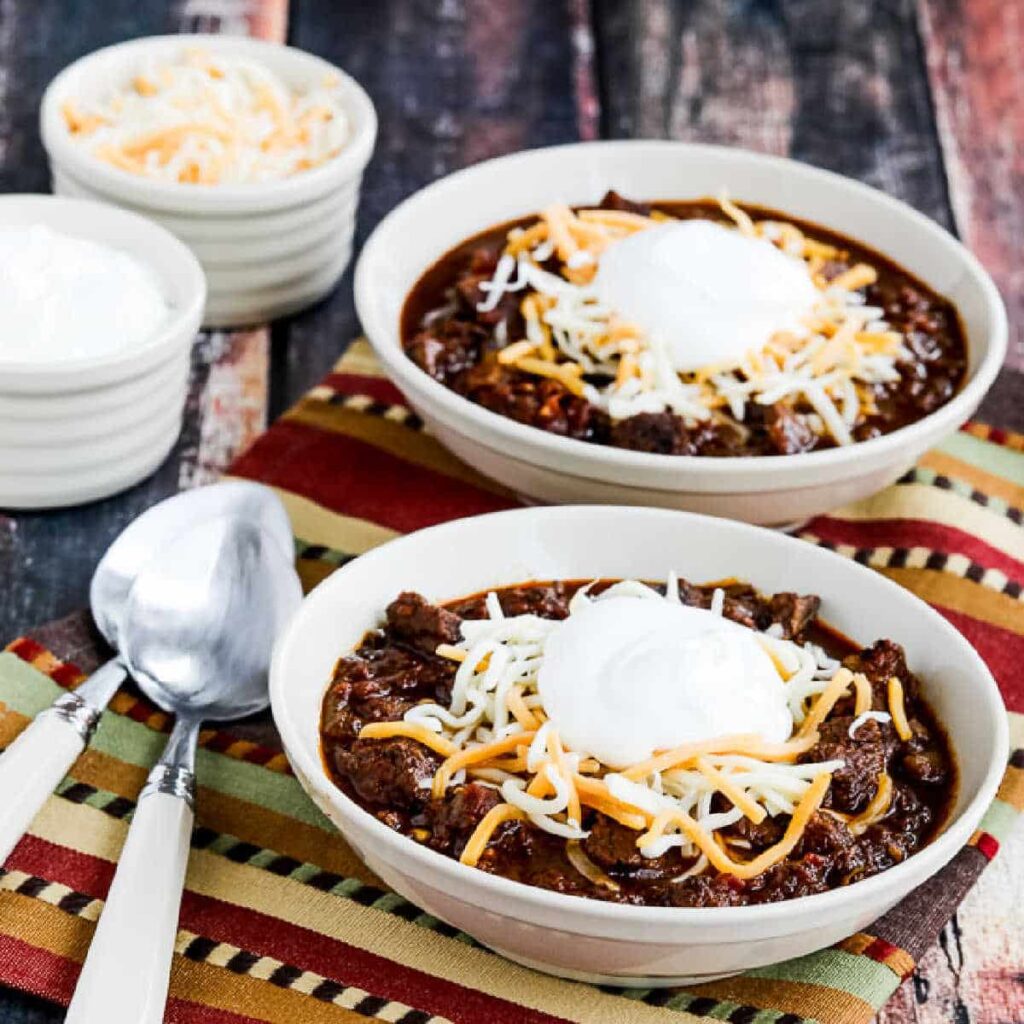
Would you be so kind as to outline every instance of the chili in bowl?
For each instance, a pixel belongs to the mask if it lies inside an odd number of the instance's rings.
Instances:
[[[431,431],[466,462],[521,494],[546,501],[592,501],[671,506],[769,524],[795,521],[874,492],[901,476],[920,454],[970,415],[1000,367],[1006,343],[1005,314],[993,284],[974,258],[936,224],[876,190],[823,171],[742,151],[669,142],[637,141],[579,144],[517,154],[465,169],[419,192],[386,217],[364,248],[356,274],[357,307],[377,356]]]
[[[372,870],[410,901],[512,959],[564,976],[629,985],[692,982],[808,953],[860,930],[942,866],[969,838],[998,784],[1007,751],[1005,715],[994,682],[972,649],[936,612],[874,572],[788,537],[727,521],[652,509],[568,507],[518,510],[446,524],[385,545],[339,570],[310,596],[276,650],[271,685],[274,715],[298,779]]]

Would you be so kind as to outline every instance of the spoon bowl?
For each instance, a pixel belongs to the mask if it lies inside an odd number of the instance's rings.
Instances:
[[[273,641],[301,599],[301,588],[291,562],[285,559],[273,537],[256,523],[223,516],[172,541],[161,560],[167,570],[157,575],[142,574],[132,588],[124,612],[123,656],[132,675],[145,694],[161,708],[181,718],[223,720],[251,714],[268,706],[267,675]]]
[[[183,492],[154,505],[132,521],[117,538],[98,564],[90,586],[90,603],[93,617],[102,635],[113,648],[118,645],[121,618],[132,587],[142,568],[167,544],[173,542],[198,522],[229,515],[255,523],[277,542],[284,558],[292,557],[293,543],[291,526],[283,506],[272,490],[264,486],[246,481],[230,481]]]

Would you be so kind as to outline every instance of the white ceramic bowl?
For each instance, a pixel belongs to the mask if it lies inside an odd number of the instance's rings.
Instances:
[[[154,273],[172,310],[167,323],[142,345],[106,355],[51,363],[14,361],[0,357],[0,508],[44,508],[95,500],[128,487],[147,476],[162,462],[179,436],[188,383],[192,344],[199,326],[205,298],[203,271],[189,249],[164,229],[140,216],[99,203],[40,195],[0,196],[0,227],[42,224],[63,233],[112,246],[130,254]]]
[[[177,235],[193,249],[208,277],[209,293],[204,323],[211,327],[261,322],[290,313],[320,300],[335,286],[350,258],[362,172],[372,152],[376,134],[376,116],[370,99],[356,82],[330,63],[305,52],[265,41],[205,35],[178,35],[144,38],[101,49],[70,65],[55,78],[44,95],[40,113],[42,138],[50,159],[54,192],[62,195],[99,199],[145,214]],[[282,181],[244,185],[202,186],[160,182],[139,177],[101,162],[70,138],[60,111],[67,100],[102,96],[130,80],[143,62],[151,58],[172,60],[188,47],[248,58],[263,64],[297,91],[319,83],[328,72],[338,75],[352,135],[340,155],[321,166]]]
[[[687,984],[801,955],[832,943],[868,925],[946,863],[967,842],[996,791],[1007,758],[1007,719],[995,682],[975,651],[942,617],[910,593],[860,565],[784,535],[725,520],[657,509],[572,506],[513,510],[445,524],[385,544],[336,571],[310,594],[276,645],[271,671],[271,706],[290,761],[302,785],[373,871],[410,901],[518,962],[568,977],[626,985]],[[387,603],[405,588],[439,601],[531,579],[614,577],[664,578],[671,569],[696,582],[739,575],[765,591],[794,590],[822,594],[824,618],[862,643],[889,636],[906,647],[910,665],[923,680],[927,697],[947,728],[959,760],[960,787],[950,822],[933,843],[892,869],[845,888],[777,904],[731,908],[645,908],[615,905],[536,889],[463,866],[387,828],[332,785],[321,763],[318,733],[321,702],[336,659],[354,648],[365,631],[380,624]]]
[[[575,144],[525,152],[479,164],[442,179],[403,202],[381,222],[364,247],[356,269],[355,296],[361,323],[384,367],[434,434],[465,462],[524,495],[549,502],[609,502],[674,507],[760,523],[791,523],[875,492],[900,477],[928,447],[952,431],[974,411],[1002,364],[1007,332],[1005,312],[994,284],[976,259],[948,233],[909,207],[856,181],[794,162],[735,149],[660,141],[623,141]],[[596,202],[609,187],[639,199],[675,200],[716,195],[724,186],[736,200],[774,208],[828,227],[888,255],[958,305],[968,333],[969,379],[952,401],[919,422],[888,435],[845,448],[791,456],[726,458],[664,456],[606,447],[552,435],[485,410],[450,391],[421,371],[401,350],[399,324],[403,301],[422,272],[453,245],[486,228],[536,211],[553,202]]]

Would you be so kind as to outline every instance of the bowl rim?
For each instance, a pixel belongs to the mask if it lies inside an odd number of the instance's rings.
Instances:
[[[43,145],[52,164],[64,167],[73,177],[99,192],[125,199],[137,205],[181,213],[214,212],[242,215],[301,205],[337,188],[339,184],[359,175],[369,160],[376,141],[378,122],[375,107],[363,87],[348,73],[321,57],[290,45],[252,38],[194,33],[146,36],[98,48],[67,65],[49,82],[40,101],[39,124]],[[104,164],[71,140],[58,109],[71,82],[94,71],[94,66],[119,57],[126,62],[142,52],[187,47],[191,44],[222,52],[246,53],[256,59],[271,52],[297,66],[337,74],[344,90],[343,105],[350,122],[351,136],[339,154],[319,166],[278,181],[206,186],[153,180]]]
[[[359,822],[373,837],[378,850],[386,846],[397,851],[397,857],[442,875],[449,894],[461,899],[475,886],[539,912],[551,912],[624,925],[738,927],[746,924],[771,925],[801,914],[823,914],[856,898],[898,890],[900,880],[924,871],[918,882],[932,876],[964,846],[997,793],[1009,754],[1009,722],[1000,691],[986,664],[958,630],[919,597],[869,568],[795,538],[746,523],[671,509],[613,505],[567,505],[517,508],[446,522],[401,536],[360,555],[356,561],[371,564],[427,542],[442,546],[467,523],[496,522],[512,517],[525,520],[585,517],[591,525],[595,519],[628,516],[640,520],[666,520],[691,529],[709,529],[726,534],[769,533],[778,544],[806,557],[840,560],[850,572],[873,580],[872,585],[917,603],[946,642],[960,647],[977,668],[977,708],[986,715],[991,738],[985,774],[974,796],[931,842],[899,864],[851,885],[773,903],[726,907],[655,907],[613,903],[541,889],[467,866],[395,832],[347,796],[329,779],[321,760],[319,731],[313,751],[289,711],[287,655],[302,634],[309,606],[331,601],[333,591],[344,586],[347,565],[339,568],[307,595],[275,642],[270,671],[270,695],[273,718],[300,783]]]
[[[658,139],[584,141],[526,150],[473,164],[437,180],[403,200],[380,221],[364,245],[355,268],[354,287],[357,314],[374,351],[399,387],[430,405],[432,413],[460,432],[475,428],[475,440],[492,449],[503,442],[531,451],[543,466],[560,457],[575,464],[575,471],[615,481],[619,472],[699,471],[703,476],[722,482],[742,476],[749,480],[778,479],[778,487],[787,486],[787,473],[842,468],[867,459],[894,456],[917,440],[954,429],[972,414],[1002,368],[1008,342],[1007,315],[999,291],[979,260],[951,234],[919,211],[879,190],[848,177],[787,158],[752,152],[741,148]],[[404,219],[459,188],[463,182],[492,171],[557,158],[558,154],[581,148],[634,152],[638,160],[653,149],[741,159],[804,180],[826,181],[833,187],[871,198],[896,216],[912,222],[957,260],[980,289],[992,326],[984,358],[950,401],[919,420],[879,437],[846,446],[792,455],[723,457],[682,455],[674,456],[632,451],[554,435],[479,406],[434,380],[407,356],[401,346],[400,323],[386,324],[377,317],[374,300],[374,264],[384,262],[391,243],[388,236]]]
[[[12,193],[0,196],[0,228],[4,223],[4,209],[38,209],[38,222],[60,231],[78,215],[113,225],[119,223],[147,237],[147,248],[161,248],[173,263],[173,271],[165,273],[143,257],[133,256],[157,277],[167,298],[169,280],[175,279],[178,283],[174,290],[184,293],[186,300],[171,307],[171,317],[150,338],[139,345],[97,356],[51,361],[31,361],[0,358],[0,393],[34,394],[119,386],[125,379],[148,372],[174,357],[176,348],[184,347],[183,334],[187,332],[189,347],[198,328],[207,297],[206,279],[198,260],[189,248],[169,231],[144,216],[99,201],[65,197],[42,193]],[[72,227],[65,232],[111,246],[102,232],[94,227],[78,232]],[[111,247],[125,251],[115,242]]]

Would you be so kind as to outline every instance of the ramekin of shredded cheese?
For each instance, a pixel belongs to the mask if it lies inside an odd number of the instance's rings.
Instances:
[[[348,262],[361,177],[376,140],[376,116],[367,94],[345,72],[312,55],[291,48],[255,40],[194,35],[145,38],[100,50],[68,66],[47,88],[41,108],[41,134],[50,159],[55,193],[125,204],[161,222],[195,250],[211,285],[205,323],[222,327],[268,319],[313,303],[333,287]]]

